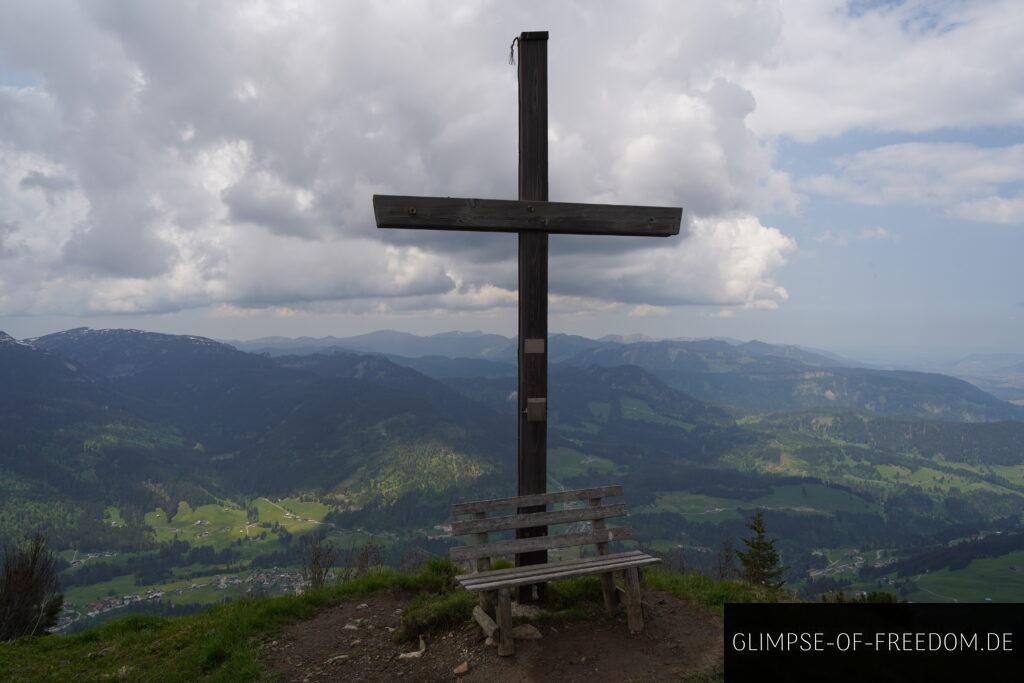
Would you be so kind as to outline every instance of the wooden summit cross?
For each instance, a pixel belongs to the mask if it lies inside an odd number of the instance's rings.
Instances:
[[[682,209],[677,207],[649,207],[548,202],[547,32],[524,32],[518,37],[519,139],[519,200],[501,200],[374,195],[373,202],[377,228],[458,230],[518,233],[519,322],[518,327],[518,496],[545,493],[547,474],[546,442],[547,372],[548,234],[651,236],[667,237],[679,233]],[[518,554],[516,566],[546,563],[547,550]],[[546,535],[546,527],[517,530],[518,538]],[[530,507],[519,512],[535,512],[539,509]]]

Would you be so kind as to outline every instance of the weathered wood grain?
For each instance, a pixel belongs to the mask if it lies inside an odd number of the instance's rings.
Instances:
[[[617,596],[614,590],[614,579],[611,571],[600,575],[600,579],[602,587],[603,600],[606,612],[610,614],[615,612],[617,600]],[[606,530],[605,519],[592,520],[592,527],[595,535],[600,535]],[[601,541],[596,544],[597,552],[599,556],[605,556],[609,554],[608,541]],[[594,498],[589,499],[589,504],[592,508],[601,505],[601,498]]]
[[[599,560],[618,561],[624,559],[649,556],[642,551],[636,549],[602,557],[588,556],[555,561],[547,563],[545,567],[560,568],[586,564]],[[515,566],[496,570],[492,570],[486,575],[471,573],[457,575],[455,579],[461,583],[470,582],[480,579],[487,579],[519,573],[542,570],[542,567],[519,568]]]
[[[497,610],[498,636],[498,654],[501,656],[509,656],[514,654],[515,649],[512,631],[511,593],[509,588],[502,588],[499,592]]]
[[[505,510],[521,507],[569,502],[619,496],[623,495],[623,487],[619,485],[604,486],[554,492],[535,495],[510,497],[477,501],[463,502],[453,504],[450,509],[453,516],[482,512]]]
[[[626,591],[628,597],[627,608],[627,618],[629,631],[633,634],[641,632],[644,628],[644,624],[638,566],[634,565],[624,570]]]
[[[515,575],[527,575],[552,569],[560,569],[592,564],[596,562],[616,562],[631,559],[651,557],[642,551],[634,550],[601,557],[586,557],[550,562],[543,566],[527,567],[515,567],[493,570],[485,574],[476,573],[459,575],[454,578],[463,585],[481,581],[489,581],[498,578]]]
[[[481,545],[471,545],[452,547],[449,552],[450,557],[455,561],[470,560],[483,557],[491,558],[499,556],[545,549],[562,548],[602,543],[606,546],[608,541],[619,541],[632,539],[632,530],[628,527],[617,527],[598,531],[592,531],[553,535],[542,537],[497,541]],[[486,571],[490,568],[480,569],[478,564],[478,571]]]
[[[462,583],[463,587],[469,591],[492,590],[505,586],[516,586],[538,584],[575,576],[591,575],[634,568],[639,566],[655,564],[661,560],[650,556],[646,556],[616,561],[604,561],[599,558],[588,564],[579,565],[574,567],[539,572],[529,575],[514,575],[488,582]],[[545,567],[548,565],[537,565],[537,567]]]
[[[547,340],[548,274],[548,233],[536,230],[518,230],[518,364],[517,493],[521,495],[544,494],[547,482],[547,421],[539,419],[540,398],[545,401],[543,411],[546,418],[547,378],[547,353],[525,354],[525,339]],[[547,203],[548,194],[547,35],[522,33],[519,42],[518,85],[519,158],[518,163],[518,199],[526,203],[525,213],[536,213],[535,203]],[[540,564],[547,562],[547,551],[543,549],[515,554],[516,566]],[[518,528],[516,538],[530,538],[546,536],[547,527]],[[518,602],[529,602],[533,597],[531,588],[519,590]],[[519,513],[543,512],[544,506],[526,506],[518,508]]]
[[[626,516],[626,507],[623,503],[589,508],[583,508],[502,516],[452,522],[452,535],[497,531],[576,522],[604,518]]]
[[[478,605],[473,607],[473,616],[475,621],[479,624],[481,628],[488,637],[493,637],[494,633],[498,630],[498,624]]]
[[[485,613],[489,614],[493,613],[494,608],[493,597],[490,593],[481,593],[479,600],[479,606]],[[478,555],[476,562],[476,570],[480,572],[490,571],[491,567],[490,556]],[[488,532],[474,533],[474,542],[480,546],[488,544]],[[474,519],[486,519],[486,512],[478,512],[474,514]]]
[[[635,236],[667,237],[679,234],[683,210],[679,207],[661,207],[553,202],[533,200],[510,200],[384,195],[373,195],[373,205],[378,228],[424,229],[520,233]]]

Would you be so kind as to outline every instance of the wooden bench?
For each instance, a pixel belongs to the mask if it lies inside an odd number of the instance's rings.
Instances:
[[[558,579],[587,575],[600,575],[605,609],[612,614],[618,605],[618,594],[614,582],[614,571],[623,572],[629,631],[635,634],[643,629],[639,568],[660,562],[658,558],[636,551],[609,554],[609,542],[631,539],[631,530],[625,526],[606,527],[605,520],[628,515],[625,504],[602,504],[603,499],[623,495],[622,486],[609,486],[481,501],[458,503],[452,506],[452,536],[471,535],[472,544],[451,548],[450,557],[458,561],[475,560],[475,573],[456,576],[458,583],[467,590],[480,593],[480,604],[474,608],[474,617],[486,634],[497,640],[499,655],[514,655],[514,644],[511,632],[511,590],[516,587],[541,584]],[[492,570],[490,558],[591,544],[596,546],[597,556]],[[571,528],[565,533],[554,535],[536,535],[532,537],[490,541],[490,533],[544,527],[558,524],[582,525],[585,529]],[[560,503],[576,504],[561,510],[548,511],[547,506]],[[508,514],[488,517],[488,512],[512,511]],[[460,521],[459,516],[472,517]]]

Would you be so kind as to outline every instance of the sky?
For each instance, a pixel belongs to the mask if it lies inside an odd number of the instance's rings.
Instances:
[[[473,329],[514,335],[516,323],[516,236],[376,230],[370,201],[373,193],[516,198],[516,69],[508,63],[510,42],[521,31],[548,30],[549,40],[549,150],[551,200],[684,206],[682,235],[670,239],[552,236],[550,249],[550,329],[584,335],[723,336],[819,346],[871,360],[928,358],[982,351],[1024,352],[1024,5],[1018,2],[386,2],[0,2],[0,327],[22,339],[76,326],[137,328],[236,340],[271,335],[347,335],[388,328],[420,333]]]

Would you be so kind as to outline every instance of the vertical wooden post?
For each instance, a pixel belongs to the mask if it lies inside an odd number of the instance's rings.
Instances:
[[[519,312],[518,337],[518,495],[545,493],[547,474],[546,451],[548,244],[548,235],[540,231],[525,231],[518,234]],[[523,32],[519,38],[518,86],[519,90],[519,200],[548,201],[547,32]],[[546,563],[547,550],[516,555],[516,566]],[[517,530],[517,538],[547,535],[546,526]],[[519,602],[532,600],[532,586],[522,586],[519,591]],[[519,509],[520,513],[544,510],[542,506]],[[534,400],[529,414],[527,409],[530,399]]]
[[[641,632],[644,627],[644,623],[642,607],[642,599],[639,578],[638,567],[632,567],[623,571],[626,589],[627,605],[627,620],[630,633],[635,634]]]
[[[515,650],[514,640],[512,634],[511,593],[509,588],[501,588],[499,592],[497,611],[498,637],[498,654],[501,656],[509,656],[514,654]]]
[[[487,615],[494,616],[494,591],[481,591],[479,597],[479,605]],[[477,572],[483,572],[491,569],[491,563],[490,558],[477,558],[475,567]],[[474,534],[474,544],[486,544],[488,541],[488,532]],[[485,519],[487,516],[486,512],[478,512],[474,514],[474,519]]]
[[[607,572],[600,575],[600,579],[602,587],[603,600],[606,612],[611,615],[615,612],[617,605],[617,594],[615,589],[613,572]],[[606,532],[606,525],[604,519],[598,519],[591,521],[592,529],[596,532]],[[608,542],[598,542],[596,545],[599,556],[607,555],[609,551]],[[589,503],[590,507],[596,507],[600,506],[601,498],[590,498]]]

